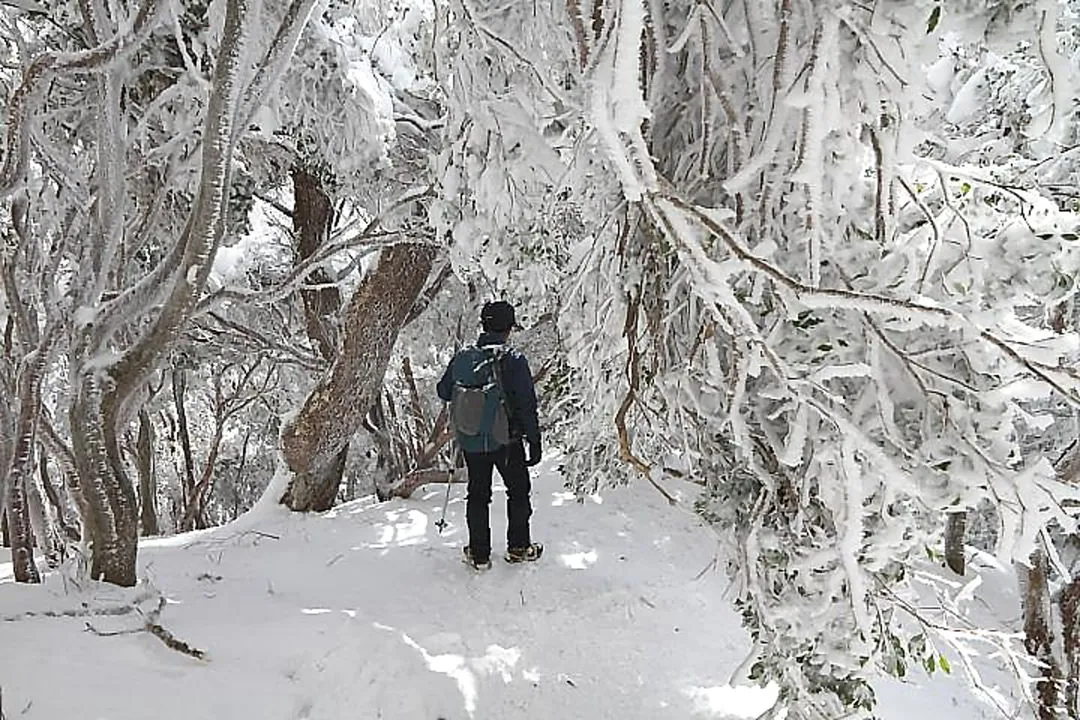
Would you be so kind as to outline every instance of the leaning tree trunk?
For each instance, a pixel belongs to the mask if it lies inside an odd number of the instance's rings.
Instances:
[[[345,313],[340,351],[328,373],[311,393],[298,413],[282,431],[282,451],[292,477],[280,502],[297,511],[322,511],[332,506],[340,483],[342,466],[341,453],[361,424],[365,413],[377,397],[397,334],[429,275],[436,253],[435,246],[415,243],[401,243],[383,249],[374,268],[367,273],[349,302]]]

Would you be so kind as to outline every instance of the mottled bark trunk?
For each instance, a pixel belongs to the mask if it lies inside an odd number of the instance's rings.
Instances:
[[[432,245],[402,243],[384,249],[353,295],[345,313],[340,351],[328,373],[309,396],[300,411],[282,431],[282,452],[293,477],[281,501],[295,511],[320,510],[330,508],[340,483],[340,453],[344,450],[380,391],[391,351],[401,327],[430,272],[436,251]]]
[[[25,477],[12,477],[9,482],[8,491],[8,506],[7,515],[12,562],[15,581],[23,583],[40,583],[41,579],[33,555],[33,535],[30,524],[28,502],[25,490]]]
[[[1031,566],[1022,571],[1024,576],[1023,589],[1023,600],[1025,647],[1030,655],[1040,663],[1040,676],[1035,685],[1035,696],[1038,704],[1037,713],[1038,720],[1056,720],[1059,716],[1062,675],[1059,663],[1054,651],[1054,634],[1053,611],[1048,580],[1048,562],[1044,553],[1038,549],[1031,556]]]
[[[947,524],[945,534],[945,559],[948,567],[957,574],[963,576],[966,568],[965,550],[967,517],[967,510],[960,512],[952,512],[947,515]]]
[[[138,476],[140,508],[140,522],[143,535],[158,535],[160,531],[158,524],[156,500],[157,488],[153,450],[154,439],[152,421],[146,408],[139,410],[139,426],[136,444],[136,469]]]
[[[49,349],[58,335],[56,326],[48,330],[40,345],[25,357],[20,365],[16,385],[18,412],[15,427],[15,438],[11,450],[10,462],[4,469],[7,479],[8,491],[8,517],[14,575],[17,582],[36,583],[41,581],[33,558],[33,534],[31,529],[29,500],[27,492],[27,485],[34,482],[35,454],[38,417],[40,410],[40,391]]]
[[[138,530],[138,505],[133,484],[124,471],[117,434],[116,399],[102,391],[102,385],[110,385],[91,370],[82,377],[71,407],[70,422],[74,463],[77,472],[79,492],[92,518],[88,524],[92,529],[93,548],[90,577],[123,586],[133,586],[136,582],[136,565]]]
[[[1067,717],[1074,718],[1080,717],[1080,705],[1078,701],[1080,694],[1080,578],[1074,578],[1061,592],[1059,603],[1061,618],[1066,678],[1064,697],[1065,712]]]

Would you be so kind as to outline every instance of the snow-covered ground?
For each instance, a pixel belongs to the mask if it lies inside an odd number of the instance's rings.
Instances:
[[[100,584],[78,591],[53,574],[44,587],[19,587],[11,581],[10,565],[0,565],[0,685],[6,718],[113,720],[503,720],[507,718],[657,720],[668,718],[755,718],[773,702],[774,691],[730,683],[750,644],[725,596],[727,580],[715,561],[716,536],[646,485],[609,491],[578,504],[553,473],[543,472],[534,481],[534,536],[548,545],[541,562],[513,567],[498,560],[491,571],[477,575],[459,561],[465,534],[463,487],[454,487],[445,531],[436,530],[444,495],[442,487],[423,488],[413,499],[382,504],[362,499],[317,517],[277,513],[248,524],[143,542],[139,572],[170,600],[159,619],[176,637],[209,654],[204,661],[185,656],[146,632],[103,636],[85,630],[88,622],[101,633],[141,627],[138,614],[57,617],[42,614],[124,606],[146,589],[121,590]],[[882,720],[948,716],[952,720],[996,717],[989,707],[956,676],[879,684]],[[497,491],[493,504],[493,539],[504,535],[504,495]],[[692,501],[692,488],[684,486],[682,498]]]

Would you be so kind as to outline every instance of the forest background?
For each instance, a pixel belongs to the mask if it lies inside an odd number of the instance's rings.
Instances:
[[[139,538],[224,524],[262,501],[315,512],[366,493],[402,497],[454,470],[445,417],[430,388],[454,348],[471,341],[480,303],[501,296],[516,302],[527,329],[514,339],[534,363],[548,443],[563,449],[565,482],[582,493],[613,482],[661,494],[670,476],[700,485],[696,510],[723,541],[737,607],[756,644],[749,678],[778,683],[785,706],[802,718],[872,710],[874,673],[950,669],[948,658],[999,657],[1042,717],[1078,710],[1080,623],[1075,522],[1080,454],[1077,285],[1080,262],[1076,108],[1080,2],[1052,0],[827,1],[577,0],[410,2],[5,0],[0,5],[0,96],[4,102],[1,188],[0,511],[17,581],[39,581],[38,557],[63,573],[134,586]],[[967,609],[983,592],[966,565],[983,553],[1016,570],[1022,591],[1022,628],[972,623]],[[961,666],[978,682],[977,661]]]

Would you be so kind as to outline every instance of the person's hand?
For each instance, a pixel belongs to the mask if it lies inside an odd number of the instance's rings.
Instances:
[[[528,442],[528,450],[527,457],[525,461],[525,467],[531,467],[537,465],[540,461],[542,456],[541,445],[539,440]]]

